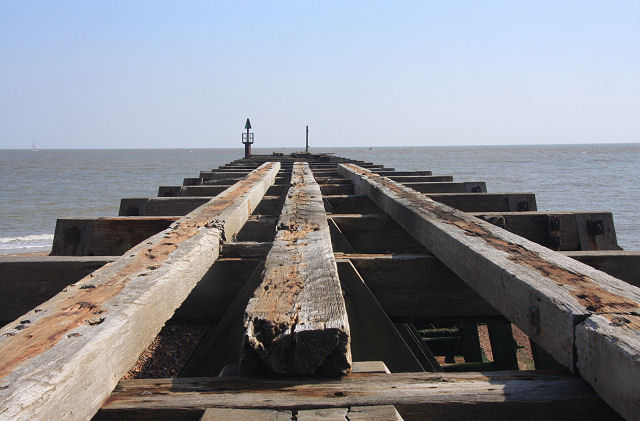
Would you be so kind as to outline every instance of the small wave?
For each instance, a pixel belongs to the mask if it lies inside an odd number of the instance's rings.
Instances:
[[[0,250],[5,249],[20,249],[35,248],[50,247],[54,236],[51,234],[31,234],[31,235],[11,237],[0,237]]]

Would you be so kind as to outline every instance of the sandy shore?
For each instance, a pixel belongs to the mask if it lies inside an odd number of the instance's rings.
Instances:
[[[50,250],[45,250],[47,251],[38,251],[22,252],[18,252],[10,251],[7,253],[0,253],[0,258],[5,257],[36,257],[47,256],[50,254]]]

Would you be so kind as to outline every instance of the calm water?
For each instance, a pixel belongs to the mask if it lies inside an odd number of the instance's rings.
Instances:
[[[92,217],[117,215],[120,199],[124,197],[156,197],[158,185],[180,185],[183,178],[197,176],[199,171],[213,168],[243,156],[241,149],[184,150],[38,150],[0,150],[0,176],[3,186],[0,192],[0,253],[37,250],[50,245],[57,217]],[[624,249],[640,250],[640,226],[638,222],[640,198],[640,144],[611,145],[494,146],[486,147],[362,148],[311,149],[315,152],[334,152],[338,155],[380,163],[402,170],[432,170],[434,174],[452,174],[455,181],[486,181],[488,192],[535,191],[539,210],[603,210],[613,212],[619,243]],[[274,149],[255,149],[254,153],[271,153]]]

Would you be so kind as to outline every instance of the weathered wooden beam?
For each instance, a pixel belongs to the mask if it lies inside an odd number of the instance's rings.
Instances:
[[[498,312],[437,259],[429,254],[360,254],[335,252],[336,260],[349,260],[354,264],[388,315],[395,321],[411,321],[464,318],[483,320],[497,316]],[[54,295],[105,263],[112,261],[116,257],[9,257],[0,259],[0,318],[8,323]],[[175,314],[175,320],[204,322],[219,320],[242,286],[242,282],[258,263],[258,259],[264,259],[271,247],[271,242],[226,242],[222,246],[219,260],[203,278]],[[620,251],[597,251],[593,252],[563,252],[613,276],[637,286],[639,282],[640,252]]]
[[[279,164],[270,162],[213,200],[132,249],[117,260],[99,269],[23,316],[17,322],[0,329],[0,417],[7,419],[88,419],[97,411],[119,379],[133,364],[196,284],[200,280],[217,258],[220,241],[238,231],[275,177]]]
[[[349,183],[347,184],[341,183],[336,184],[326,184],[320,185],[320,190],[323,195],[334,195],[353,194],[353,185]]]
[[[265,215],[251,215],[251,216],[244,226],[236,236],[235,240],[242,242],[246,241],[267,242],[271,242],[275,235],[276,231],[277,217]]]
[[[214,197],[162,197],[160,198],[125,198],[121,199],[119,216],[183,216],[212,199]],[[281,197],[265,196],[253,213],[259,214],[278,215],[277,210],[282,202]]]
[[[435,193],[428,196],[434,200],[465,212],[510,212],[529,211],[536,210],[535,194],[531,193]],[[332,196],[325,196],[324,200],[328,201],[333,208],[333,213],[346,213],[350,214],[359,213],[364,214],[381,213],[380,209],[365,196],[359,195],[336,195]]]
[[[247,305],[245,316],[245,331],[241,364],[244,370],[250,372],[262,367],[278,373],[295,374],[323,373],[332,375],[349,373],[351,366],[351,355],[349,341],[349,326],[344,300],[342,296],[320,189],[306,163],[296,163],[293,168],[291,184],[278,224],[278,231],[266,260],[262,282]]]
[[[428,195],[431,199],[464,212],[474,212],[513,211],[517,212],[522,211],[536,211],[536,205],[535,194],[531,193],[434,193]]]
[[[394,405],[405,420],[500,419],[536,420],[541,418],[554,420],[619,419],[617,415],[599,399],[581,378],[566,373],[525,371],[515,372],[504,371],[476,373],[418,373],[360,374],[335,379],[291,378],[226,378],[145,379],[121,381],[96,418],[98,420],[156,418],[172,410],[181,409],[185,417],[190,413],[198,415],[209,407],[250,409],[290,409],[339,408],[376,405]]]
[[[617,243],[616,233],[611,212],[598,212],[594,211],[580,212],[545,212],[541,211],[535,212],[476,212],[472,214],[491,223],[540,244],[556,250],[619,250]]]
[[[430,181],[424,182],[406,182],[402,181],[400,183],[417,191],[424,193],[486,193],[486,186],[485,182],[455,182],[451,181],[447,182],[434,182]]]
[[[202,184],[202,178],[198,177],[188,177],[183,179],[183,185],[198,185]]]
[[[336,254],[338,261],[348,258],[354,266],[385,311],[394,321],[416,321],[449,318],[459,319],[464,318],[483,319],[498,316],[498,312],[475,291],[466,284],[454,273],[437,259],[429,255],[357,255],[349,254],[342,256]]]
[[[44,257],[0,257],[0,264],[0,325],[14,320],[55,295],[68,285],[76,282],[107,263],[112,262],[116,258],[107,256],[95,257],[62,257],[46,256]]]
[[[450,182],[454,181],[453,176],[449,175],[388,175],[389,178],[393,180],[401,183],[420,182]]]
[[[610,250],[612,251],[573,251],[561,252],[565,255],[611,275],[640,288],[640,251]]]
[[[219,322],[224,316],[246,281],[260,264],[264,261],[264,258],[249,258],[243,259],[219,257],[215,264],[208,270],[174,314],[172,320],[178,322],[182,322],[206,324],[214,324]]]
[[[394,221],[386,215],[380,214],[372,214],[368,215],[350,215],[346,218],[339,215],[330,216],[353,249],[353,251],[336,247],[335,252],[370,253],[417,253],[425,251],[424,247],[412,237]]]
[[[265,258],[272,246],[272,242],[264,242],[242,241],[240,242],[228,242],[221,245],[220,256],[226,258]]]
[[[184,196],[189,197],[216,196],[232,185],[216,184],[214,185],[202,185],[180,186],[163,186],[157,195],[160,197],[171,197]],[[267,195],[281,195],[288,186],[273,184],[267,192]]]
[[[149,237],[169,227],[171,223],[177,221],[180,217],[143,217],[112,217],[90,218],[61,218],[57,219],[51,256],[94,256],[121,255],[132,247]]]
[[[598,212],[548,212],[535,211],[527,212],[473,213],[472,214],[520,236],[553,249],[564,250],[580,250],[582,246],[591,247],[590,243],[583,244],[580,240],[579,230],[587,230],[586,224],[580,227],[576,222],[579,216],[599,221],[606,227],[606,232],[613,236],[610,243],[615,244],[615,231],[610,213]],[[360,214],[346,214],[338,213],[330,216],[339,226],[344,227],[344,233],[347,239],[352,235],[363,240],[365,247],[372,248],[364,238],[371,238],[374,243],[379,232],[386,232],[398,230],[398,226],[392,221],[388,215],[377,213],[364,215]],[[379,239],[379,242],[385,242],[391,250],[396,243],[400,248],[396,251],[401,251],[406,244],[402,238],[398,238],[398,242],[390,240],[386,234],[384,239]],[[383,251],[377,248],[373,252]],[[335,251],[344,251],[340,248]],[[364,249],[357,252],[366,252]],[[614,249],[618,249],[617,244]]]
[[[418,175],[423,176],[430,176],[432,175],[432,171],[427,170],[409,171],[383,171],[377,170],[376,173],[380,175],[387,176],[414,176]]]
[[[575,340],[576,331],[583,331],[590,319],[597,315],[628,329],[624,336],[617,337],[618,341],[602,338],[611,352],[615,353],[617,343],[624,360],[611,364],[625,367],[627,373],[620,377],[612,376],[613,370],[598,377],[599,384],[593,378],[585,377],[596,389],[603,383],[620,390],[632,379],[640,378],[640,360],[629,358],[630,349],[640,355],[640,324],[633,324],[632,319],[640,310],[640,289],[544,247],[444,205],[400,184],[353,165],[341,164],[340,171],[354,182],[356,192],[368,195],[395,220],[406,229],[422,244],[492,305],[562,364],[575,371],[578,355],[588,352],[583,343]],[[624,417],[634,416],[640,397],[640,391],[636,390],[627,395],[623,402],[611,400],[604,396]],[[629,344],[628,350],[621,350]],[[580,372],[588,367],[582,366]]]

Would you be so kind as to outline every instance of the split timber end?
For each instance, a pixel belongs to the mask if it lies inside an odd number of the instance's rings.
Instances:
[[[250,300],[245,313],[244,333],[240,366],[246,372],[253,372],[265,369],[284,374],[306,375],[317,374],[330,376],[347,374],[351,369],[351,360],[349,326],[331,243],[329,229],[319,187],[306,163],[295,163],[293,170],[291,185],[278,224],[278,231],[271,250],[267,256],[262,281]]]

